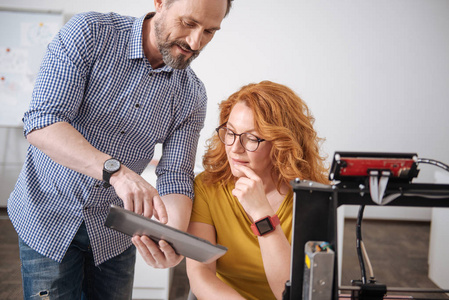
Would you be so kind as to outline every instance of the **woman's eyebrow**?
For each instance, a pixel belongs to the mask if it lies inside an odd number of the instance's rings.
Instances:
[[[234,131],[235,131],[235,128],[229,121],[226,123],[226,127]],[[255,129],[253,128],[254,129],[247,130],[242,133],[250,133],[254,135],[258,135],[255,133],[257,133]]]

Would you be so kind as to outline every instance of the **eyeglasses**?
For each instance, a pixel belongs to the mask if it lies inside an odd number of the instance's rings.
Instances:
[[[237,136],[239,136],[240,143],[248,152],[253,152],[257,150],[261,142],[266,141],[263,139],[261,139],[254,135],[250,133],[245,133],[237,134],[230,129],[224,126],[225,124],[221,125],[216,130],[220,139],[225,145],[229,146],[233,145]]]

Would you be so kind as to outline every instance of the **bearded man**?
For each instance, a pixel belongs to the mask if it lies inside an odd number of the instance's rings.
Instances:
[[[19,236],[24,296],[25,300],[37,296],[50,299],[131,299],[136,248],[133,244],[146,249],[145,260],[154,267],[165,268],[175,266],[183,259],[164,240],[157,244],[147,237],[129,238],[104,226],[110,204],[114,204],[148,217],[154,216],[164,223],[185,231],[189,222],[193,196],[193,169],[199,135],[204,123],[207,99],[204,85],[188,65],[212,39],[231,7],[231,0],[155,0],[155,12],[139,18],[127,17],[112,13],[104,14],[92,12],[76,15],[63,27],[48,47],[37,78],[29,109],[24,114],[24,134],[30,144],[22,171],[8,202],[8,214]],[[140,176],[153,157],[155,146],[158,142],[163,145],[163,153],[156,170],[157,186],[153,187]]]

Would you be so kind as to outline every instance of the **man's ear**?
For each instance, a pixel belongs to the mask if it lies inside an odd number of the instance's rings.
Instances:
[[[154,0],[154,4],[156,12],[160,12],[162,8],[163,4],[163,0]]]

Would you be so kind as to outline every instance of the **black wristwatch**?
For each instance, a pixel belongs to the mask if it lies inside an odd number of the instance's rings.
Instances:
[[[119,160],[112,158],[110,158],[104,162],[103,169],[103,182],[104,180],[103,187],[106,188],[107,188],[111,186],[109,181],[112,174],[113,174],[120,170],[121,164]]]
[[[251,226],[251,228],[253,232],[256,236],[262,236],[266,234],[275,230],[276,226],[280,224],[280,220],[276,214],[272,216],[267,216],[254,222]]]

